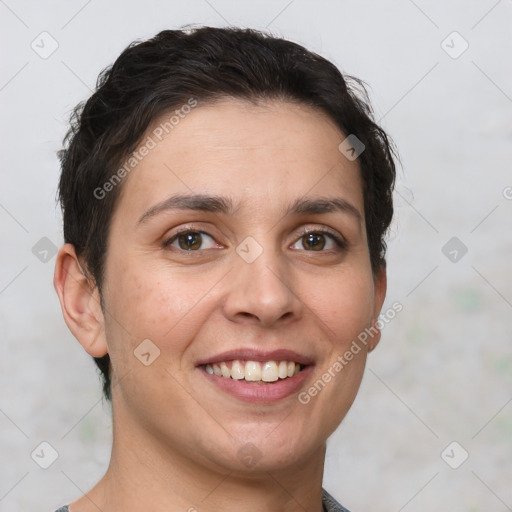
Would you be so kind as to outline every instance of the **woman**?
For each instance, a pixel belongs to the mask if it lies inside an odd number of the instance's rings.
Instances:
[[[358,95],[333,64],[294,43],[249,30],[204,27],[193,31],[163,31],[151,40],[131,45],[100,77],[96,92],[76,110],[61,158],[60,201],[63,209],[65,242],[57,257],[54,282],[67,326],[103,372],[105,398],[112,401],[113,441],[111,460],[105,476],[86,494],[58,511],[63,512],[166,510],[211,511],[346,511],[322,487],[326,441],[345,416],[359,389],[367,354],[380,341],[378,318],[386,293],[385,235],[393,214],[392,198],[395,170],[392,146],[383,130],[373,122],[364,87]]]

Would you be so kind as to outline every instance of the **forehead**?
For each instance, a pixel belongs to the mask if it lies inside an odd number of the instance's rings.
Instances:
[[[205,194],[232,197],[235,207],[251,210],[264,208],[269,211],[272,205],[289,204],[300,197],[337,196],[341,194],[363,212],[362,187],[358,163],[345,158],[337,148],[345,136],[329,117],[319,110],[303,105],[275,100],[256,105],[242,100],[223,100],[212,104],[197,106],[178,116],[168,113],[156,120],[147,131],[137,151],[144,146],[149,148],[125,180],[122,193],[116,210],[123,209],[127,215],[135,215],[174,193]]]

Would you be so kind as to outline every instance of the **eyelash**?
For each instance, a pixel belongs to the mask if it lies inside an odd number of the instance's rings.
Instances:
[[[344,238],[330,231],[323,229],[307,229],[306,227],[292,245],[294,245],[304,236],[312,233],[326,236],[333,240],[336,245],[338,250],[345,250],[348,244]],[[177,232],[170,238],[164,242],[164,248],[167,248],[181,235],[189,233],[194,233],[203,234],[208,236],[215,240],[213,236],[207,232],[198,229],[188,228],[183,228]],[[189,250],[189,251],[179,248],[173,248],[183,253],[188,254],[200,252],[208,249]],[[303,249],[307,252],[321,252],[328,253],[334,251],[332,249],[317,251]]]

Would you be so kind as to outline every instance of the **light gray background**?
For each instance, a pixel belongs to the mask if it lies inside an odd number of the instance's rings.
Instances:
[[[97,76],[133,39],[150,37],[160,30],[192,23],[220,26],[230,24],[263,28],[296,41],[334,61],[344,71],[369,82],[377,118],[397,141],[403,161],[396,196],[396,218],[390,234],[388,306],[399,300],[404,309],[384,330],[381,344],[371,356],[358,399],[342,425],[329,440],[324,486],[352,511],[512,511],[512,266],[512,174],[510,170],[512,151],[512,0],[458,1],[395,0],[391,1],[277,1],[239,2],[223,0],[165,1],[0,1],[0,90],[2,139],[0,209],[2,243],[0,273],[1,332],[0,383],[0,511],[49,512],[91,488],[105,471],[110,455],[110,410],[101,402],[101,391],[94,364],[66,328],[52,284],[54,256],[44,264],[31,250],[45,236],[57,246],[62,243],[61,217],[54,201],[59,171],[57,156],[72,106],[89,96]],[[30,456],[43,440],[58,451],[58,459],[45,471]],[[456,263],[449,260],[441,249],[454,236],[469,249]],[[31,48],[31,42],[49,50],[51,42],[44,30],[59,43],[58,49],[45,60]],[[456,59],[464,42],[451,32],[457,31],[470,47]],[[470,457],[457,469],[450,468],[461,461],[465,449]],[[444,461],[441,453],[453,440],[461,444],[447,450]]]

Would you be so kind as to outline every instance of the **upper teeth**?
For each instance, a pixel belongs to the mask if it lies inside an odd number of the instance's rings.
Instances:
[[[261,363],[257,361],[245,361],[234,360],[234,361],[209,364],[205,364],[205,369],[209,374],[213,374],[237,380],[245,379],[247,381],[252,381],[275,382],[280,378],[282,379],[293,376],[299,373],[300,369],[300,364],[292,361],[269,361]]]

